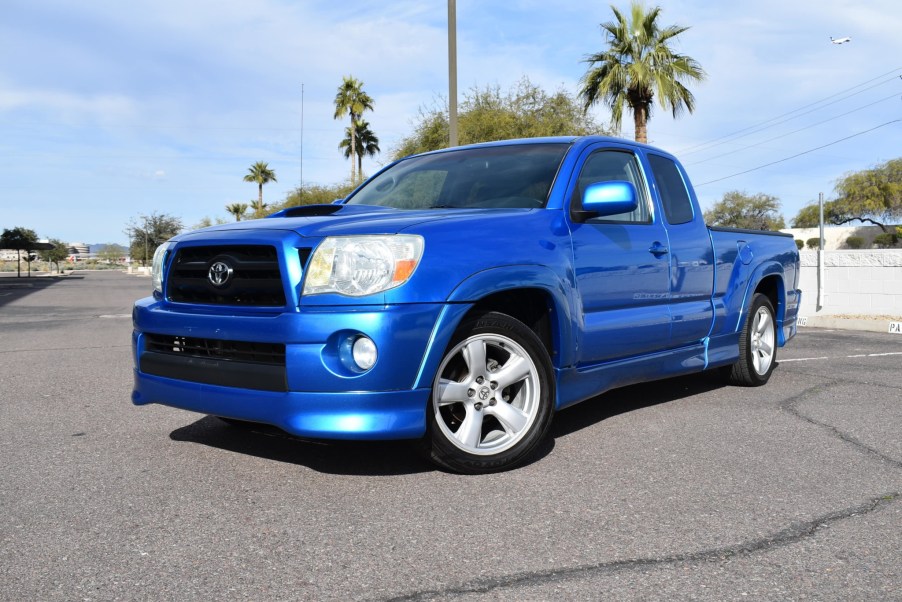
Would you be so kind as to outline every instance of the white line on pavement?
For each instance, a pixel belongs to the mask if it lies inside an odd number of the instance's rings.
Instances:
[[[881,357],[902,355],[902,352],[889,352],[885,353],[862,354],[845,356],[844,359],[874,357]],[[813,357],[809,358],[800,358],[780,359],[779,363],[797,362],[810,361],[829,360],[834,358],[826,357]]]

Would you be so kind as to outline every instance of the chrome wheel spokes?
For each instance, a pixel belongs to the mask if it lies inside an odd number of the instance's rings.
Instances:
[[[523,347],[508,337],[496,334],[484,334],[471,337],[459,343],[444,358],[434,387],[433,408],[438,426],[447,439],[463,451],[477,455],[496,454],[513,446],[528,432],[538,413],[540,389],[537,365]]]
[[[774,359],[775,351],[775,328],[773,318],[766,308],[762,307],[757,310],[752,326],[751,343],[752,360],[755,371],[760,375],[767,373]]]

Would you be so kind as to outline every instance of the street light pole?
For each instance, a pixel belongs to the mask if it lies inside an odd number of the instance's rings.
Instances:
[[[456,0],[448,0],[448,53],[449,57],[448,61],[449,67],[449,147],[453,147],[458,146],[458,126],[457,103],[457,61],[456,38]]]

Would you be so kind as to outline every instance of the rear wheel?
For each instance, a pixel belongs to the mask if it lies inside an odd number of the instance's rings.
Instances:
[[[762,386],[768,381],[776,365],[777,344],[775,314],[770,300],[763,294],[758,293],[754,296],[740,336],[739,358],[730,370],[728,381],[732,384],[740,386]]]
[[[544,437],[553,416],[554,383],[550,359],[544,346],[535,333],[519,321],[505,314],[490,312],[468,320],[461,325],[448,347],[436,375],[427,420],[426,448],[431,461],[454,471],[472,474],[492,472],[511,468],[525,461]]]

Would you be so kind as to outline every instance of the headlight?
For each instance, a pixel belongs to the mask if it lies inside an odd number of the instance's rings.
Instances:
[[[369,235],[365,236],[327,237],[317,248],[308,265],[303,294],[336,293],[349,296],[364,296],[379,293],[401,285],[408,280],[415,270],[423,254],[424,242],[420,235]]]
[[[153,257],[152,266],[152,279],[154,291],[161,293],[163,293],[163,267],[169,248],[174,245],[172,243],[166,242],[157,247]]]

